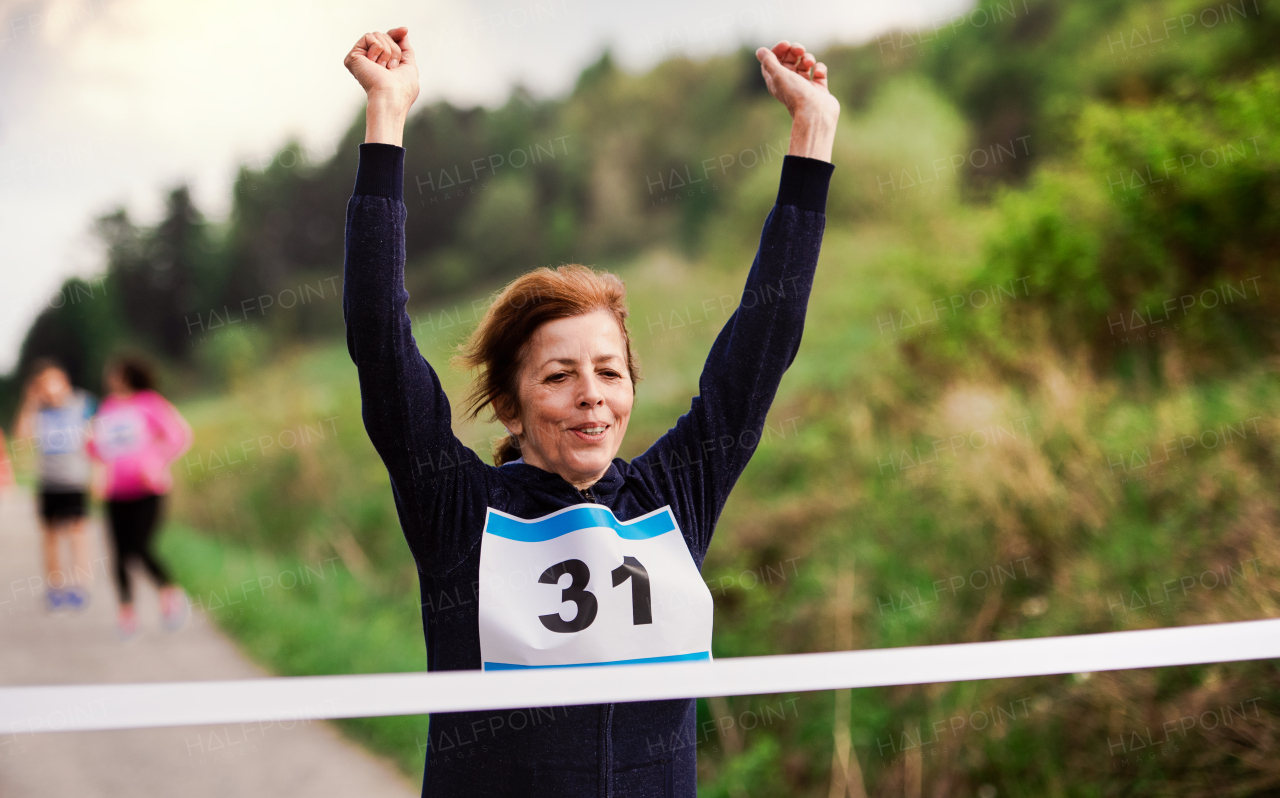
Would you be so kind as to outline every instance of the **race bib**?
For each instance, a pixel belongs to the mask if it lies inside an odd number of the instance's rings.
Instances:
[[[110,461],[132,454],[142,448],[146,429],[146,419],[136,408],[117,408],[101,414],[96,421],[95,442],[100,456],[105,460]]]
[[[478,603],[480,644],[484,670],[622,664],[710,659],[714,603],[668,506],[627,522],[619,522],[607,506],[581,503],[537,519],[526,520],[489,508],[482,537]]]
[[[82,451],[89,436],[89,425],[85,417],[85,408],[82,402],[71,400],[65,407],[47,408],[40,410],[37,416],[37,433],[42,454],[47,455],[74,454]]]

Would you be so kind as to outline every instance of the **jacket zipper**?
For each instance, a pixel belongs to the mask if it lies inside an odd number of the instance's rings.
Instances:
[[[604,715],[604,753],[601,771],[601,775],[604,781],[603,798],[612,798],[612,779],[613,761],[612,738],[611,734],[614,709],[614,704],[607,704]]]
[[[600,759],[598,794],[603,798],[612,798],[612,768],[613,760],[611,726],[614,708],[614,704],[606,704],[603,709],[602,730],[602,747]],[[581,496],[590,503],[599,503],[589,487],[577,490]]]

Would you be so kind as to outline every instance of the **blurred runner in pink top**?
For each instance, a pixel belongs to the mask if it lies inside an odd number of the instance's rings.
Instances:
[[[168,467],[192,446],[192,432],[190,426],[169,402],[152,389],[141,389],[122,394],[113,390],[102,402],[94,423],[94,434],[90,446],[91,455],[108,465],[105,499],[125,501],[152,495],[163,495],[171,489],[173,480]]]
[[[162,614],[165,628],[176,629],[184,620],[188,609],[185,597],[149,549],[160,517],[160,498],[173,486],[169,466],[191,447],[193,438],[190,426],[167,400],[155,391],[155,381],[149,364],[134,358],[118,358],[107,367],[105,382],[110,392],[94,420],[90,454],[108,466],[105,493],[109,523],[115,551],[115,571],[121,606],[119,622],[122,635],[131,638],[137,629],[127,565],[132,558],[141,562],[160,588]]]

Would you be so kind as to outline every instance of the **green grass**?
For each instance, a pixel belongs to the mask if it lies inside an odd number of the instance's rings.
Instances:
[[[1275,418],[1280,417],[1280,381],[1266,371],[1135,397],[1050,366],[1033,391],[976,381],[909,403],[885,383],[900,365],[876,356],[876,337],[838,323],[839,292],[858,293],[863,283],[833,280],[811,315],[797,370],[788,375],[769,425],[781,433],[760,446],[726,508],[703,573],[716,587],[715,655],[721,657],[829,650],[838,624],[852,622],[858,649],[1177,625],[1274,615],[1280,585],[1274,560],[1276,500],[1267,476],[1276,458]],[[338,570],[330,580],[255,597],[242,613],[221,608],[213,615],[257,661],[284,675],[418,670],[425,663],[413,566],[395,524],[385,472],[359,426],[353,370],[341,345],[297,352],[228,397],[187,408],[203,447],[337,415],[337,434],[291,452],[267,452],[245,462],[256,470],[198,483],[179,469],[178,514],[204,519],[199,532],[178,526],[166,534],[165,553],[194,594],[207,594],[308,563]],[[1274,713],[1279,682],[1274,664],[1258,664],[1097,675],[1085,682],[1066,677],[854,692],[851,731],[869,788],[897,784],[912,749],[901,750],[902,735],[934,721],[1020,701],[1018,719],[994,733],[957,734],[947,755],[922,762],[926,783],[944,778],[971,785],[998,783],[1011,794],[1089,795],[1091,781],[1121,774],[1153,784],[1145,794],[1164,794],[1179,777],[1162,758],[1114,772],[1106,740],[1208,702],[1231,703],[1258,697]],[[750,795],[823,794],[833,732],[831,694],[737,698],[730,707],[737,717],[794,698],[794,711],[766,729],[745,732],[742,752],[729,754],[714,731],[702,743],[702,782],[711,795],[751,784]],[[647,375],[624,456],[633,456],[682,412],[715,327],[648,342]],[[420,773],[424,718],[343,720],[344,729],[414,774]],[[687,270],[653,288],[660,270],[643,263],[631,274],[633,317],[642,319],[685,278],[681,296],[698,296],[705,278]],[[1131,596],[1183,577],[1243,564],[1258,565],[1229,586],[1175,593],[1161,607],[1138,608]],[[1175,447],[1164,469],[1135,462],[1131,454],[1186,435],[1234,427],[1257,417],[1230,445]],[[933,441],[998,426],[1016,434],[981,448],[968,442],[931,464],[902,468],[901,450],[929,452]],[[857,336],[869,340],[862,370],[838,388],[815,362]],[[838,621],[831,591],[839,558],[852,564],[856,587],[852,614]],[[444,365],[449,339],[422,340],[431,362]],[[1199,758],[1225,743],[1207,731],[1197,730]],[[460,396],[464,376],[441,369],[451,396]],[[998,564],[1002,585],[975,586]],[[486,427],[459,425],[460,433],[481,436]],[[912,608],[903,594],[932,600]],[[336,541],[344,531],[359,551]],[[1208,767],[1228,770],[1232,756]],[[702,721],[717,717],[704,703]]]

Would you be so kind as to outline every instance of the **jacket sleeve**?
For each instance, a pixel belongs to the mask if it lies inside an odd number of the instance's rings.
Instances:
[[[357,367],[365,429],[388,470],[401,527],[421,571],[439,576],[457,566],[480,539],[491,468],[452,434],[450,405],[436,373],[419,352],[406,306],[409,297],[404,285],[406,209],[402,201],[404,148],[386,144],[362,144],[355,188],[347,207],[343,302],[348,350]]]
[[[190,449],[194,441],[193,431],[190,425],[177,409],[163,397],[156,394],[154,398],[152,417],[159,433],[159,453],[167,468]]]
[[[825,161],[786,155],[776,203],[765,222],[757,254],[749,272],[739,305],[716,337],[699,380],[699,394],[677,424],[632,463],[656,482],[655,487],[684,508],[694,528],[683,530],[699,563],[705,554],[722,507],[760,440],[766,417],[782,377],[797,354],[825,224],[826,195],[833,166]]]

